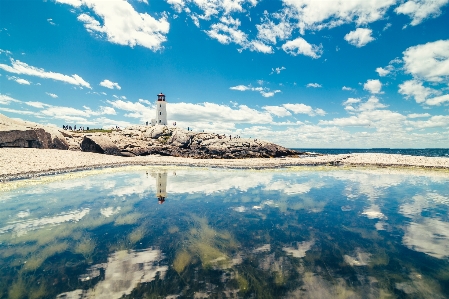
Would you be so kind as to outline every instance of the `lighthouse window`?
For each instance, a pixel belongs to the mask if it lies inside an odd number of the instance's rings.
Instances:
[[[161,108],[161,103],[160,106]]]
[[[160,116],[162,114],[160,111]]]

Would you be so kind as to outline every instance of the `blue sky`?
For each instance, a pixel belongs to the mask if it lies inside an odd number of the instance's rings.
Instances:
[[[0,113],[12,117],[60,127],[64,124],[94,127],[124,126],[144,123],[155,117],[154,103],[158,93],[163,92],[167,98],[168,121],[181,127],[262,139],[293,147],[349,147],[353,148],[390,147],[449,147],[449,0],[196,0],[1,0],[0,5]]]

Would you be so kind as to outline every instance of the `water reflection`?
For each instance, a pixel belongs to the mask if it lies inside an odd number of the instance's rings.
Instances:
[[[118,299],[125,295],[129,295],[139,283],[153,282],[158,274],[160,279],[163,279],[168,267],[159,265],[162,255],[160,250],[152,249],[146,249],[139,251],[128,251],[124,250],[115,252],[109,256],[106,263],[93,265],[87,269],[87,273],[79,276],[79,280],[83,282],[98,278],[104,271],[104,278],[97,283],[93,288],[85,290],[79,289],[73,291],[60,294],[56,298],[76,299],[87,298],[97,298]]]
[[[449,296],[449,194],[447,173],[408,173],[377,170],[303,171],[288,170],[250,171],[194,169],[149,169],[145,171],[116,173],[80,178],[23,188],[0,194],[0,297],[5,298],[137,298],[150,297],[173,298],[337,298],[444,298]]]

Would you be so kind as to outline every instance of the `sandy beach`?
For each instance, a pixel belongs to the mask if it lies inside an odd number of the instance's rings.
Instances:
[[[130,157],[124,157],[85,152],[62,150],[39,149],[29,148],[0,148],[0,181],[6,181],[14,179],[27,178],[50,174],[56,174],[85,169],[108,167],[116,167],[129,165],[178,166],[207,167],[235,168],[250,169],[275,168],[298,166],[328,165],[337,166],[359,166],[382,167],[404,167],[434,169],[449,169],[449,159],[442,157],[430,157],[367,153],[363,154],[327,155],[315,157],[306,156],[283,158],[261,159],[263,158],[241,159],[195,159],[154,155]]]

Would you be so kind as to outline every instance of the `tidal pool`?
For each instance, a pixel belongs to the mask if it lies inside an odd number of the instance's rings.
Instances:
[[[366,169],[339,170],[306,168],[255,171],[243,170],[165,168],[143,167],[106,173],[67,176],[63,179],[41,178],[24,186],[0,192],[0,298],[322,298],[449,298],[449,174],[445,172],[419,172]]]

